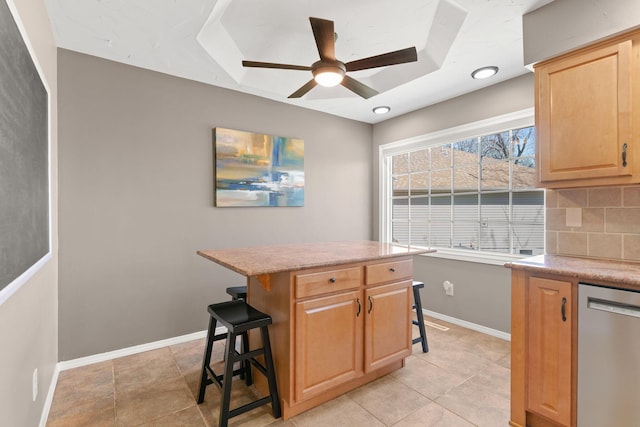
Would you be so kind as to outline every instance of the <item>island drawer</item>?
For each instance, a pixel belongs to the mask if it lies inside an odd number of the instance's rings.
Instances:
[[[384,263],[369,265],[365,266],[366,276],[366,285],[373,285],[375,284],[408,279],[412,277],[412,260],[393,261]]]
[[[316,273],[302,274],[295,275],[295,294],[296,298],[301,298],[357,288],[359,287],[362,280],[362,271],[361,267],[350,268],[326,271]]]

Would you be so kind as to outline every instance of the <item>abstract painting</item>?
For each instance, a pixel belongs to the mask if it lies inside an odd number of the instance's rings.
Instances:
[[[262,134],[222,128],[214,128],[215,174],[215,207],[260,206],[304,206],[304,141],[300,139]]]

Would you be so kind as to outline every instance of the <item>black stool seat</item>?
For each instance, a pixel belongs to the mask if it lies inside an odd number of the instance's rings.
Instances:
[[[218,322],[226,327],[230,332],[239,333],[252,329],[270,325],[272,321],[270,316],[257,310],[243,301],[239,300],[232,300],[232,301],[209,305],[208,310],[211,316],[215,318]]]
[[[206,387],[211,384],[216,384],[222,391],[219,422],[219,427],[226,427],[230,418],[251,410],[263,405],[271,403],[273,416],[278,419],[281,415],[281,407],[277,387],[268,331],[268,327],[272,322],[271,317],[254,308],[242,300],[233,300],[208,306],[210,321],[199,389],[198,404],[204,401]],[[232,378],[237,375],[243,375],[247,385],[252,385],[251,365],[268,379],[269,395],[234,409],[230,411],[231,385]],[[226,338],[226,343],[223,374],[217,374],[210,366],[212,349],[214,342]],[[249,350],[248,330],[259,328],[263,347],[253,350]],[[218,322],[227,328],[227,333],[215,335],[216,326]],[[242,336],[242,349],[240,353],[235,350],[236,336]],[[240,369],[233,370],[235,362],[241,362]],[[257,360],[256,356],[264,356],[264,365]]]
[[[226,293],[232,296],[232,300],[236,300],[241,299],[246,301],[247,293],[247,287],[245,286],[237,286],[233,287],[230,287],[226,288]]]
[[[425,287],[424,283],[419,281],[413,281],[412,285],[413,289],[414,304],[412,308],[416,308],[417,320],[412,320],[412,324],[419,326],[420,336],[412,340],[413,344],[421,342],[423,352],[426,353],[429,351],[428,348],[427,338],[425,329],[424,322],[421,299],[420,296],[420,289]]]

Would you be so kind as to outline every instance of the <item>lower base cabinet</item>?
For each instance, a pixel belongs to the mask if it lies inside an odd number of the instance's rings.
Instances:
[[[269,313],[273,320],[270,331],[279,391],[282,400],[283,418],[287,419],[404,366],[404,359],[411,354],[411,328],[412,262],[411,255],[378,261],[351,263],[330,267],[278,273],[261,278],[251,277],[248,282],[248,302],[256,308]],[[261,376],[256,376],[256,387],[262,390],[266,386],[259,383]],[[250,336],[251,342],[256,341],[260,337]]]
[[[528,306],[527,371],[528,396],[527,405],[528,410],[546,417],[562,426],[572,426],[572,384],[573,380],[572,369],[573,352],[572,337],[573,326],[572,293],[572,282],[531,276],[528,282]]]
[[[576,427],[576,402],[575,398],[577,346],[577,315],[575,307],[577,291],[577,283],[574,279],[561,276],[538,275],[520,270],[512,270],[512,306],[511,425],[522,427]]]
[[[392,361],[401,359],[411,354],[411,330],[403,326],[410,324],[411,306],[411,281],[365,289],[365,304],[367,308],[365,316],[365,351],[364,368],[365,372],[371,372]]]
[[[295,348],[295,400],[301,401],[320,394],[337,385],[351,380],[362,375],[362,351],[363,347],[362,306],[359,290],[331,296],[316,298],[295,304],[296,331]]]

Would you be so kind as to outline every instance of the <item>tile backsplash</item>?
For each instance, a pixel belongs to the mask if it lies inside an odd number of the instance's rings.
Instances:
[[[640,261],[640,186],[620,186],[577,189],[546,190],[546,253],[604,259]]]

